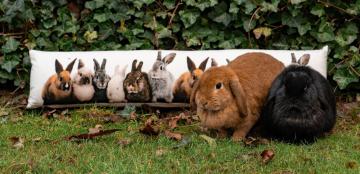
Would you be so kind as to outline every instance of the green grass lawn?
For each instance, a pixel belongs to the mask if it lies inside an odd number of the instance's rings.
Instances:
[[[201,133],[195,121],[191,125],[181,124],[173,131],[182,133],[190,142],[184,146],[174,149],[180,142],[166,138],[163,134],[152,137],[139,133],[139,128],[143,126],[145,118],[137,120],[127,120],[123,122],[111,123],[104,123],[99,117],[104,113],[115,113],[115,108],[99,108],[91,107],[71,110],[65,118],[53,118],[49,119],[42,117],[42,111],[38,110],[25,111],[21,109],[17,109],[12,105],[5,106],[4,101],[0,106],[0,173],[143,173],[284,173],[360,173],[360,141],[359,110],[357,104],[350,114],[339,118],[333,134],[310,145],[294,145],[273,141],[255,146],[246,146],[242,143],[236,143],[228,139],[216,139],[216,146],[212,146],[204,139],[200,137]],[[97,124],[102,124],[105,129],[117,128],[121,131],[94,139],[77,142],[63,140],[63,137],[86,132]],[[276,155],[269,163],[265,164],[261,161],[261,152],[266,149],[273,149]],[[9,138],[14,136],[25,138],[24,147],[20,149],[14,148]],[[119,145],[119,140],[131,140],[130,145]],[[89,113],[99,113],[98,116],[89,117]],[[139,113],[138,117],[146,117]]]

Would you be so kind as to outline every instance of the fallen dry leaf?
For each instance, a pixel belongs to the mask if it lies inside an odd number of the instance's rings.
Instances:
[[[155,156],[160,156],[164,155],[167,151],[166,149],[160,148],[158,149],[157,149],[155,153],[157,155]]]
[[[122,139],[118,141],[117,144],[121,146],[122,147],[123,147],[127,146],[131,144],[131,140],[127,139]]]
[[[141,134],[142,133],[146,135],[155,136],[159,134],[159,129],[153,125],[152,126],[153,122],[153,118],[151,117],[145,121],[145,123],[144,127],[143,127],[139,130]]]
[[[136,120],[137,119],[137,115],[135,111],[132,111],[130,114],[130,119],[132,120]]]
[[[274,151],[270,149],[271,150],[265,150],[261,153],[262,161],[265,165],[266,164],[270,161],[272,160],[275,155]]]
[[[12,148],[13,147],[17,149],[25,148],[24,147],[24,143],[23,145],[24,141],[24,138],[20,137],[11,137],[9,138],[12,144]]]
[[[354,169],[357,168],[357,163],[355,161],[351,161],[346,163],[346,167],[350,169]]]
[[[107,116],[103,117],[103,121],[106,123],[115,123],[120,122],[125,120],[121,117],[117,115],[109,115],[111,116]]]
[[[99,124],[97,124],[94,128],[90,128],[88,129],[89,133],[88,131],[89,134],[99,133],[103,128],[103,126]]]
[[[259,138],[249,137],[244,140],[244,145],[247,146],[256,146],[260,145],[269,144],[269,140],[264,138]]]
[[[48,119],[53,118],[53,114],[58,110],[54,109],[43,113],[42,116],[43,118]]]
[[[120,130],[121,129],[111,129],[107,130],[100,130],[98,133],[94,133],[90,134],[90,133],[75,135],[70,136],[63,138],[66,140],[71,141],[75,140],[73,141],[79,140],[92,139],[99,136],[102,136],[110,134]]]
[[[207,142],[210,146],[211,147],[216,147],[217,143],[216,145],[216,140],[215,139],[210,137],[206,135],[200,135],[200,137],[207,141]]]
[[[155,136],[159,134],[159,132],[158,128],[151,126],[153,125],[147,124],[149,125],[146,125],[138,131],[141,131],[139,132],[146,135]]]
[[[180,115],[179,116],[171,117],[168,123],[169,129],[173,129],[177,127],[177,123],[180,119],[181,118]]]
[[[179,133],[177,133],[166,130],[164,133],[167,138],[172,139],[179,141],[182,139],[182,135]]]
[[[33,138],[32,141],[33,142],[37,142],[41,141],[42,138],[40,137],[35,137],[37,138]]]

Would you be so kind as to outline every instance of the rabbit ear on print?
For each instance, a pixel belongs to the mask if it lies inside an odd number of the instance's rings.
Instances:
[[[295,54],[293,53],[291,53],[292,64],[296,64],[300,65],[305,66],[309,63],[310,58],[310,54],[305,54],[300,57],[299,60],[297,60]]]

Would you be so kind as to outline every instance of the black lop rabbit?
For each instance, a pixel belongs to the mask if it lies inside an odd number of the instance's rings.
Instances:
[[[270,90],[268,97],[263,109],[260,121],[261,126],[265,129],[266,133],[273,138],[293,143],[312,143],[320,136],[332,129],[336,120],[336,105],[335,98],[330,85],[326,79],[318,72],[307,66],[310,58],[309,54],[303,55],[297,62],[294,54],[292,52],[292,64],[285,68],[281,74],[275,79]]]
[[[94,68],[95,72],[93,77],[92,79],[95,91],[94,95],[92,100],[95,102],[108,102],[107,95],[107,87],[108,83],[110,80],[110,76],[106,74],[105,68],[106,64],[106,59],[103,59],[102,61],[101,68],[100,66],[96,59],[93,59],[94,63]]]

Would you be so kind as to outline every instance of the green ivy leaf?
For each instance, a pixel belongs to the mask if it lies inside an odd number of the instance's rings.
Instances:
[[[270,11],[273,12],[277,12],[278,10],[278,5],[280,2],[280,0],[272,0],[272,2],[271,3],[267,2],[265,2],[265,1],[261,3],[262,8],[261,9],[262,12],[266,12]]]
[[[306,1],[307,0],[290,0],[291,4],[299,4]]]
[[[237,14],[239,12],[239,8],[236,3],[233,2],[230,4],[229,11],[231,13]]]
[[[346,24],[341,28],[339,29],[335,38],[336,42],[342,47],[350,44],[356,40],[358,32],[358,28],[355,23],[351,22],[350,22]]]
[[[158,33],[158,38],[161,39],[159,38],[164,38],[171,37],[172,32],[170,32],[172,31],[166,28],[163,28],[159,30]]]
[[[245,6],[245,14],[249,14],[248,15],[252,13],[252,12],[257,6],[250,1],[246,1]]]
[[[154,2],[156,0],[132,0],[132,2],[137,9],[141,9],[141,6],[142,8],[144,4],[147,5],[148,5]]]
[[[9,73],[11,73],[14,68],[19,64],[19,61],[13,60],[7,60],[9,61],[4,61],[6,62],[2,64],[1,67],[7,71]]]
[[[187,5],[196,7],[200,9],[202,11],[204,11],[206,8],[215,6],[218,2],[217,0],[184,0]]]
[[[100,8],[104,6],[105,2],[104,0],[93,0],[91,1],[87,1],[85,4],[85,8],[87,8],[91,10],[94,10]]]
[[[325,10],[324,10],[323,6],[316,4],[318,5],[316,5],[313,7],[312,8],[310,12],[310,13],[319,17],[323,16],[325,14]]]
[[[3,53],[9,53],[15,51],[16,51],[20,44],[20,42],[11,37],[9,37],[6,42],[5,45],[2,46],[2,49]]]
[[[167,9],[171,9],[175,8],[175,2],[177,1],[171,0],[164,0],[163,3],[164,7],[165,5]]]
[[[359,78],[352,72],[346,67],[342,67],[338,69],[337,69],[333,77],[333,81],[334,79],[337,83],[340,89],[344,89],[351,83],[359,82]]]
[[[97,13],[94,15],[94,19],[99,22],[101,23],[106,21],[108,18],[107,14],[105,13]]]
[[[185,9],[179,12],[179,13],[181,21],[184,23],[185,28],[188,28],[194,24],[197,20],[200,15],[200,12],[198,10],[194,9]]]

